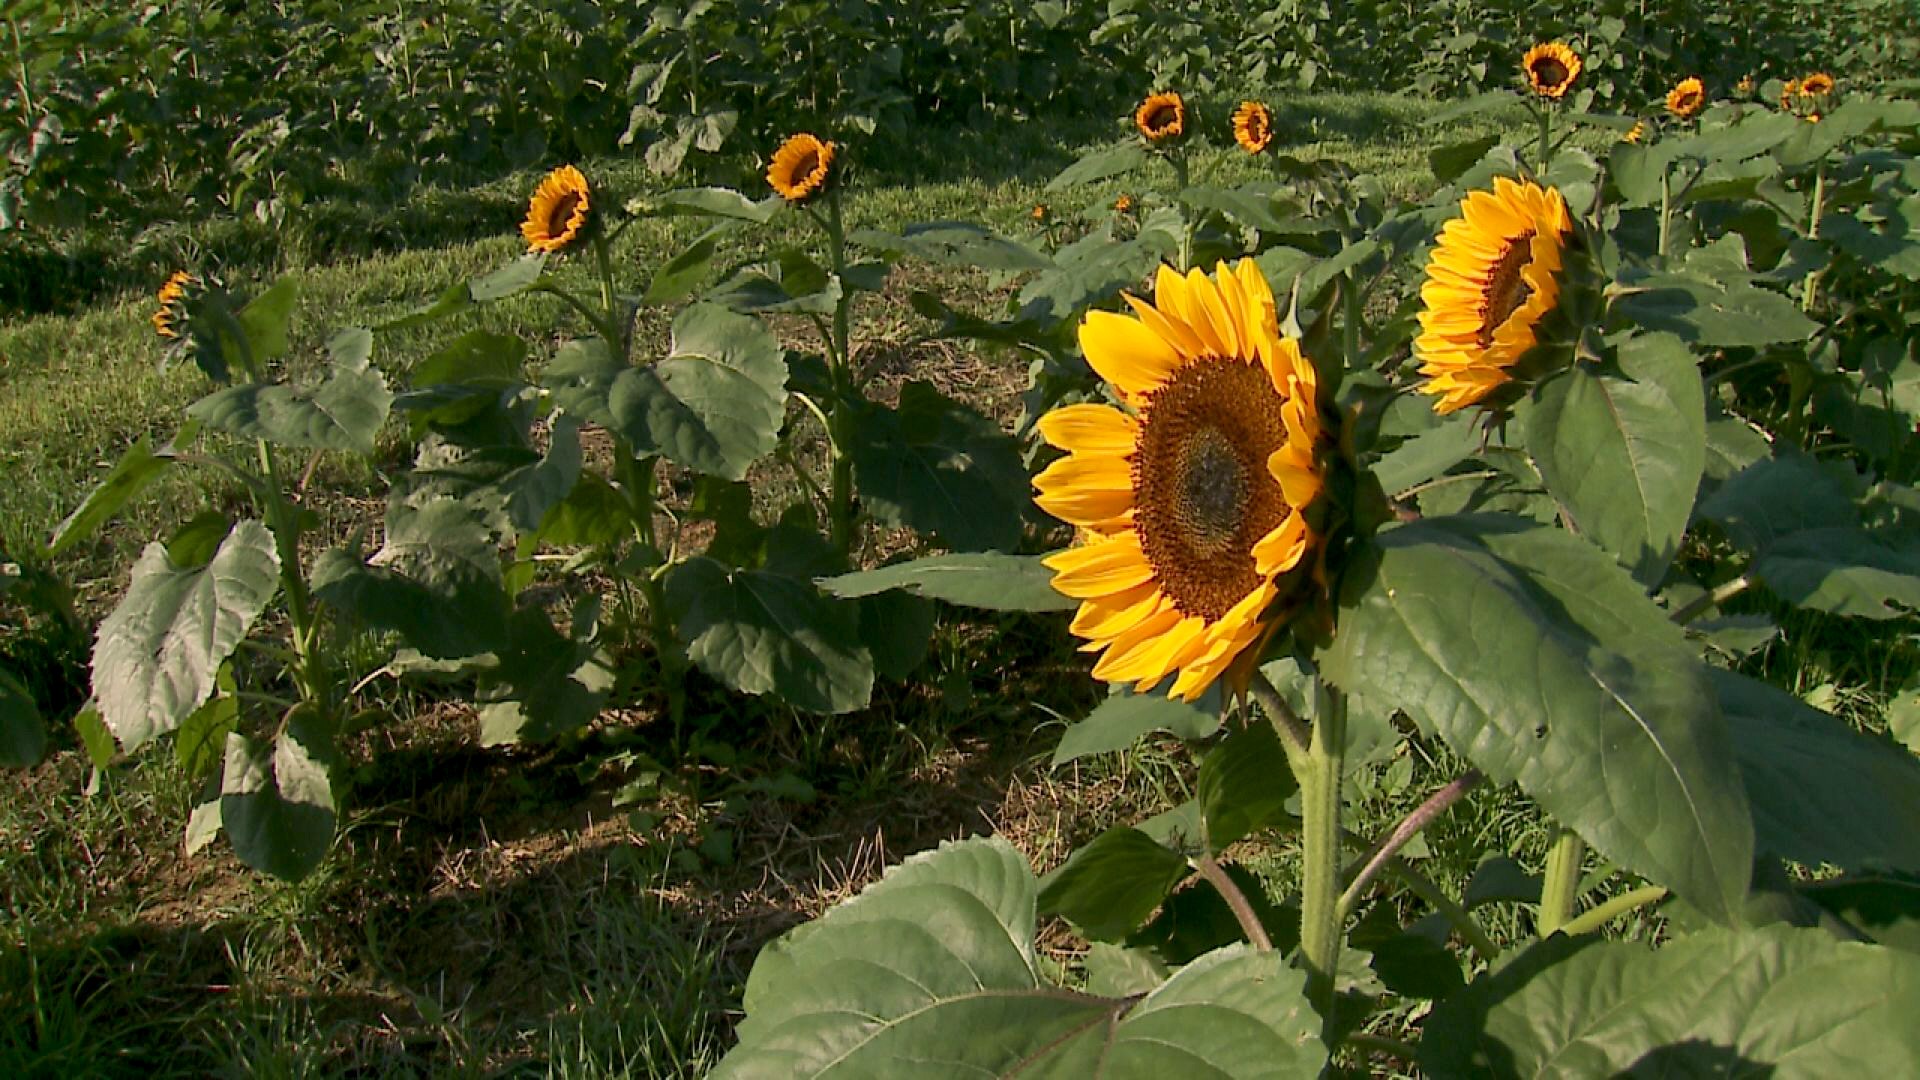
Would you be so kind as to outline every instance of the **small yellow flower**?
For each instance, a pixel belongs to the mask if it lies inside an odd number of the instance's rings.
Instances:
[[[1536,94],[1552,100],[1559,100],[1566,94],[1582,70],[1583,65],[1580,57],[1562,42],[1538,43],[1525,54],[1523,67],[1531,87]]]
[[[1161,92],[1150,95],[1136,110],[1135,117],[1136,126],[1143,137],[1150,143],[1158,144],[1178,139],[1184,132],[1186,112],[1182,96],[1176,92]]]
[[[1120,214],[1130,214],[1136,205],[1132,196],[1128,194],[1120,194],[1113,204],[1113,209]]]
[[[831,178],[831,170],[837,147],[835,143],[821,140],[809,133],[800,133],[788,138],[776,152],[767,172],[768,182],[781,197],[791,203],[803,203],[823,191]]]
[[[1312,509],[1325,486],[1316,372],[1295,340],[1280,335],[1271,289],[1251,259],[1219,265],[1214,275],[1160,268],[1152,302],[1125,296],[1134,314],[1091,311],[1078,330],[1088,364],[1109,384],[1122,407],[1097,403],[1069,404],[1042,417],[1037,427],[1044,440],[1067,453],[1033,480],[1039,508],[1077,527],[1081,543],[1044,559],[1058,591],[1081,602],[1069,629],[1100,655],[1093,676],[1145,690],[1172,676],[1171,695],[1193,701],[1219,680],[1243,690],[1266,638],[1312,601],[1321,536]]]
[[[158,336],[174,341],[181,337],[180,326],[185,317],[185,300],[188,289],[198,285],[197,279],[187,270],[179,270],[172,274],[159,290],[157,296],[160,306],[150,318]]]
[[[1265,104],[1255,101],[1243,101],[1232,117],[1235,142],[1247,153],[1256,155],[1264,151],[1271,142],[1273,135],[1273,120],[1271,111]]]
[[[1704,106],[1705,98],[1703,84],[1698,77],[1688,77],[1673,87],[1666,96],[1666,107],[1670,114],[1681,120],[1690,119],[1699,113]]]
[[[1645,136],[1645,122],[1637,119],[1632,127],[1622,135],[1621,141],[1628,144],[1639,144]]]
[[[591,197],[587,180],[577,168],[569,164],[553,170],[538,186],[530,201],[528,211],[520,229],[532,252],[558,253],[576,243],[585,234],[591,210]]]
[[[1538,324],[1558,305],[1563,254],[1573,223],[1559,191],[1499,176],[1492,191],[1473,191],[1462,201],[1460,215],[1446,222],[1430,258],[1422,291],[1421,331],[1413,346],[1426,379],[1419,390],[1439,398],[1434,407],[1442,415],[1478,403],[1513,379],[1511,370],[1538,341]]]
[[[1030,219],[1036,223],[1045,223],[1048,219],[1050,215],[1050,208],[1045,204],[1036,204],[1033,208],[1030,214]]]

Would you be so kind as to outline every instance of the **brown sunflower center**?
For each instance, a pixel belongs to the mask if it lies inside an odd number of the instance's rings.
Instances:
[[[1160,133],[1169,129],[1176,123],[1178,115],[1177,110],[1170,104],[1162,104],[1154,107],[1148,114],[1146,125],[1149,130],[1155,133]]]
[[[1135,498],[1135,525],[1146,557],[1163,591],[1181,613],[1217,621],[1260,584],[1251,550],[1259,540],[1281,525],[1289,511],[1280,487],[1266,467],[1267,458],[1286,441],[1281,399],[1262,366],[1234,360],[1208,359],[1182,369],[1150,396],[1142,409],[1142,431],[1131,463]]]
[[[1535,60],[1533,67],[1533,74],[1537,83],[1543,87],[1550,88],[1559,86],[1569,78],[1569,69],[1565,63],[1553,56],[1546,56]]]
[[[567,192],[556,201],[549,215],[547,223],[547,232],[548,236],[557,238],[565,233],[570,225],[573,214],[581,201],[580,194],[573,192]]]
[[[1534,234],[1530,231],[1510,240],[1488,272],[1482,300],[1483,312],[1479,334],[1480,348],[1490,347],[1496,331],[1530,298],[1531,290],[1522,273],[1531,260],[1531,241]]]

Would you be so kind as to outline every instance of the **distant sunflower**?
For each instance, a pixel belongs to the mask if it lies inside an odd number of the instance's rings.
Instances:
[[[1799,95],[1804,96],[1820,96],[1832,93],[1835,87],[1835,81],[1829,73],[1817,72],[1807,76],[1799,85]]]
[[[1755,83],[1753,77],[1750,75],[1743,75],[1736,85],[1736,91],[1743,95],[1749,95],[1755,90]]]
[[[1582,70],[1582,60],[1567,45],[1557,42],[1535,44],[1524,56],[1523,66],[1531,87],[1536,94],[1549,99],[1558,100],[1566,94]]]
[[[1045,204],[1036,204],[1032,209],[1030,217],[1033,222],[1043,224],[1049,220],[1050,214],[1050,208]]]
[[[1537,325],[1558,304],[1564,247],[1572,227],[1567,207],[1557,190],[1497,177],[1493,191],[1473,191],[1461,203],[1461,215],[1447,222],[1429,262],[1422,292],[1421,333],[1413,344],[1426,380],[1419,389],[1440,398],[1434,410],[1445,414],[1479,402],[1514,377],[1510,370],[1537,341]]]
[[[823,192],[832,177],[832,166],[837,148],[835,143],[821,140],[809,133],[799,133],[788,138],[777,150],[767,172],[767,180],[776,193],[790,203],[802,203]]]
[[[1782,87],[1780,98],[1780,107],[1784,110],[1791,109],[1795,99],[1802,94],[1802,82],[1796,78],[1785,82]]]
[[[150,319],[159,337],[174,340],[181,338],[181,325],[186,318],[185,303],[188,290],[197,284],[197,279],[189,271],[181,270],[172,274],[157,292],[159,306]]]
[[[1070,629],[1101,655],[1093,676],[1146,689],[1174,674],[1173,695],[1192,701],[1223,676],[1242,686],[1263,641],[1298,606],[1296,588],[1321,540],[1307,514],[1324,486],[1314,370],[1293,340],[1280,337],[1269,286],[1250,259],[1218,266],[1214,276],[1161,267],[1152,304],[1127,296],[1134,316],[1092,311],[1078,330],[1085,357],[1127,407],[1079,403],[1054,410],[1038,422],[1043,438],[1069,453],[1035,478],[1038,506],[1081,529],[1082,543],[1046,558],[1056,590],[1082,602]]]
[[[1261,154],[1271,142],[1273,135],[1273,117],[1269,107],[1257,101],[1243,101],[1232,117],[1235,142],[1248,154]]]
[[[1135,111],[1136,126],[1141,134],[1148,142],[1157,144],[1177,139],[1184,133],[1186,112],[1182,96],[1176,92],[1161,92],[1150,95]]]
[[[532,252],[558,253],[575,244],[585,233],[590,218],[591,198],[588,183],[584,175],[573,165],[564,165],[550,172],[540,183],[530,201],[528,211],[521,230]]]
[[[1700,79],[1696,77],[1688,77],[1677,84],[1667,93],[1665,101],[1668,112],[1680,120],[1690,119],[1700,112],[1705,102],[1704,88]]]
[[[1135,201],[1131,195],[1124,193],[1117,197],[1113,204],[1113,210],[1121,214],[1129,214],[1134,210]]]
[[[1630,144],[1638,144],[1643,140],[1646,128],[1644,121],[1636,120],[1632,127],[1622,135],[1621,141]]]

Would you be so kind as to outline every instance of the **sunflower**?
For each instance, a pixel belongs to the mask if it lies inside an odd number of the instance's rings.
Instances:
[[[551,171],[540,183],[531,199],[521,231],[533,252],[557,253],[571,246],[585,233],[589,220],[591,201],[587,180],[579,170],[570,164]]]
[[[1755,86],[1754,78],[1750,75],[1743,75],[1736,86],[1736,91],[1742,95],[1749,95],[1753,93]]]
[[[1582,70],[1582,61],[1570,48],[1558,42],[1536,44],[1524,56],[1523,67],[1533,91],[1543,97],[1557,101],[1565,95]]]
[[[767,172],[768,182],[781,197],[791,203],[802,203],[823,191],[828,184],[837,147],[832,141],[825,142],[808,133],[799,133],[788,138],[776,152]]]
[[[1135,315],[1090,312],[1078,331],[1084,355],[1126,407],[1076,403],[1050,412],[1037,425],[1045,440],[1068,453],[1034,479],[1040,508],[1079,527],[1082,543],[1046,558],[1056,590],[1081,602],[1071,630],[1101,655],[1093,676],[1146,689],[1174,674],[1173,695],[1192,701],[1223,675],[1242,684],[1265,638],[1292,612],[1277,605],[1309,566],[1320,539],[1307,513],[1323,489],[1315,372],[1294,341],[1280,337],[1270,288],[1251,259],[1218,266],[1215,275],[1160,268],[1152,304],[1127,296]]]
[[[1688,77],[1677,84],[1667,93],[1665,101],[1668,112],[1680,120],[1690,119],[1699,113],[1705,101],[1703,84],[1698,77]]]
[[[1835,89],[1835,82],[1831,75],[1823,72],[1817,72],[1809,75],[1799,83],[1798,92],[1801,96],[1819,96],[1829,94]]]
[[[158,291],[157,296],[160,306],[150,318],[159,337],[174,340],[181,338],[180,325],[186,319],[185,302],[188,290],[198,284],[196,279],[189,271],[181,270],[172,274]]]
[[[1032,209],[1030,213],[1030,217],[1033,222],[1043,224],[1049,220],[1050,214],[1050,208],[1045,204],[1036,204]]]
[[[1135,201],[1131,195],[1124,193],[1117,197],[1112,206],[1113,210],[1121,214],[1129,214],[1134,210]]]
[[[1148,142],[1157,144],[1177,139],[1184,133],[1186,112],[1182,96],[1176,92],[1159,92],[1151,95],[1135,110],[1135,123],[1140,133]]]
[[[1785,81],[1782,87],[1780,98],[1780,107],[1784,110],[1790,110],[1793,105],[1794,99],[1802,94],[1802,84],[1800,80],[1794,79]]]
[[[1536,342],[1538,323],[1558,304],[1564,246],[1573,226],[1565,202],[1557,190],[1497,177],[1493,191],[1473,191],[1461,203],[1461,215],[1447,222],[1429,262],[1422,294],[1421,333],[1413,344],[1427,378],[1420,390],[1440,398],[1434,409],[1443,415],[1481,401],[1514,376],[1511,369]]]
[[[1257,155],[1264,151],[1271,142],[1273,135],[1273,120],[1271,111],[1265,104],[1254,101],[1243,101],[1232,117],[1235,142],[1248,153]]]
[[[1621,141],[1630,144],[1637,144],[1641,142],[1645,134],[1645,122],[1637,119],[1631,128],[1622,135]]]

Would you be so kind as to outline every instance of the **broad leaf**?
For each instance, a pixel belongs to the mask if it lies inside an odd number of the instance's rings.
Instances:
[[[199,421],[189,421],[166,446],[155,450],[145,436],[136,442],[97,485],[87,495],[79,506],[57,526],[44,552],[47,557],[56,556],[93,533],[160,477],[176,459],[180,448],[189,445],[196,438],[200,428]]]
[[[1920,759],[1890,741],[1856,732],[1841,719],[1808,706],[1791,695],[1741,675],[1715,669],[1712,676],[1752,810],[1758,849],[1814,867],[1828,862],[1852,871],[1875,865],[1920,871]]]
[[[150,543],[133,569],[131,586],[119,604],[100,625],[93,654],[93,693],[104,721],[124,748],[131,750],[151,738],[173,730],[214,692],[216,673],[278,590],[280,563],[272,534],[260,522],[247,520],[235,526],[209,564],[191,569],[172,565],[162,544]]]
[[[1131,141],[1096,149],[1083,156],[1048,182],[1044,190],[1053,191],[1077,185],[1093,183],[1129,172],[1143,165],[1149,159],[1146,150],[1136,142]]]
[[[928,383],[912,382],[903,387],[897,411],[876,406],[863,417],[851,452],[862,505],[884,522],[934,535],[948,546],[960,550],[1010,549],[1018,543],[1029,484],[1017,443],[986,417],[944,397]]]
[[[983,552],[932,556],[821,580],[817,583],[825,592],[845,598],[864,597],[895,589],[967,607],[1004,611],[1059,611],[1075,609],[1079,602],[1052,590],[1052,572],[1040,563],[1040,557]]]
[[[1529,450],[1551,494],[1562,504],[1578,531],[1614,555],[1644,586],[1655,586],[1664,575],[1688,522],[1705,462],[1705,399],[1700,375],[1687,346],[1668,334],[1632,336],[1618,346],[1618,372],[1578,365],[1540,387],[1525,420]]]
[[[1898,531],[1875,532],[1844,527],[1800,531],[1767,546],[1753,564],[1753,572],[1776,594],[1795,605],[1837,614],[1892,620],[1920,608],[1920,552],[1913,551],[1911,534]]]
[[[1040,880],[1039,913],[1062,916],[1075,924],[1089,939],[1110,942],[1122,939],[1146,922],[1168,893],[1188,874],[1187,860],[1133,827],[1119,826],[1106,831],[1072,854],[1066,862]]]
[[[864,707],[869,700],[874,674],[872,655],[860,639],[858,605],[822,595],[810,582],[766,571],[731,569],[703,556],[678,565],[667,578],[667,599],[690,658],[706,672],[737,691],[757,695],[772,693],[800,708],[817,713],[843,713]]]
[[[1855,524],[1859,518],[1853,500],[1842,485],[1842,478],[1810,458],[1798,455],[1760,460],[1734,474],[1700,504],[1698,517],[1717,523],[1734,543],[1753,552],[1780,538],[1804,530]]]
[[[1776,292],[1745,282],[1720,280],[1701,272],[1667,273],[1650,277],[1615,302],[1615,311],[1630,323],[1648,330],[1669,332],[1694,345],[1725,348],[1805,341],[1818,327],[1790,299]]]
[[[1212,690],[1199,701],[1191,703],[1171,698],[1161,693],[1139,693],[1123,687],[1117,689],[1085,719],[1066,730],[1051,762],[1058,765],[1086,755],[1125,749],[1152,731],[1167,731],[1184,739],[1206,738],[1218,730],[1221,724],[1219,696]]]
[[[1247,726],[1228,735],[1202,762],[1197,783],[1197,797],[1206,823],[1208,845],[1217,852],[1255,831],[1286,821],[1285,803],[1298,786],[1273,726],[1257,718]]]
[[[1397,495],[1416,485],[1435,479],[1472,454],[1482,441],[1483,435],[1474,424],[1456,421],[1442,424],[1406,440],[1374,464],[1373,471],[1386,495]]]
[[[1225,1078],[1313,1075],[1326,1061],[1317,1017],[1305,1003],[1302,976],[1284,967],[1278,953],[1231,948],[1204,955],[1143,997],[1107,998],[1056,988],[1041,981],[1034,946],[1036,884],[1022,857],[1002,840],[960,841],[912,858],[856,898],[763,949],[748,980],[739,1044],[713,1074],[719,1080],[825,1077],[1057,1076],[1107,1080],[1185,1070]]]
[[[1681,632],[1604,553],[1560,531],[1493,515],[1421,521],[1383,533],[1347,572],[1338,633],[1324,660],[1325,673],[1341,686],[1397,705],[1500,783],[1514,782],[1611,860],[1670,887],[1716,919],[1733,918],[1747,887],[1754,837],[1739,779],[1723,766],[1733,753],[1708,681]]]
[[[26,768],[37,764],[46,751],[46,729],[35,701],[26,688],[4,669],[0,669],[0,767]]]
[[[574,638],[560,634],[540,609],[524,609],[513,614],[510,646],[501,654],[499,667],[489,674],[490,688],[483,691],[479,714],[482,746],[544,742],[585,727],[600,713],[615,682],[612,658],[591,640],[590,618],[583,623],[582,612],[575,611]]]
[[[756,203],[738,192],[729,189],[709,187],[671,190],[645,200],[645,210],[658,214],[692,214],[723,217],[758,224],[766,224],[781,202],[776,198]]]
[[[328,769],[334,752],[323,722],[305,706],[296,707],[270,748],[237,733],[228,735],[221,788],[220,820],[241,860],[254,869],[288,881],[299,881],[319,865],[331,844],[335,826],[335,804]]]
[[[1015,271],[1045,269],[1053,264],[1044,253],[998,235],[981,225],[970,222],[932,222],[911,224],[899,235],[869,229],[854,232],[849,239],[864,246],[892,255],[908,254],[942,265],[972,267],[988,270]]]
[[[1652,952],[1639,943],[1552,938],[1440,1005],[1426,1024],[1419,1061],[1427,1075],[1515,1077],[1676,1076],[1895,1076],[1908,1074],[1920,1054],[1920,955],[1838,940],[1821,930],[1777,925],[1739,931],[1706,930]]]
[[[675,463],[706,474],[741,480],[751,464],[772,450],[785,412],[787,367],[777,340],[761,321],[709,304],[697,304],[682,311],[673,324],[673,342],[669,355],[654,366],[627,366],[595,338],[565,345],[542,377],[564,410],[604,426],[624,438],[636,453],[659,453]]]
[[[484,523],[473,508],[452,499],[437,499],[417,508],[398,501],[389,508],[386,544],[369,565],[344,548],[326,551],[316,560],[311,582],[316,598],[372,628],[396,632],[411,646],[434,659],[455,659],[504,649],[510,604],[501,583],[499,559]]]
[[[1854,878],[1833,879],[1799,887],[1800,894],[1868,935],[1878,944],[1920,955],[1920,875],[1875,874]]]
[[[259,438],[282,446],[347,451],[369,456],[374,451],[374,440],[391,409],[394,399],[383,378],[376,370],[335,365],[325,382],[316,387],[253,383],[227,387],[203,398],[189,407],[188,414],[217,429],[248,438]]]

